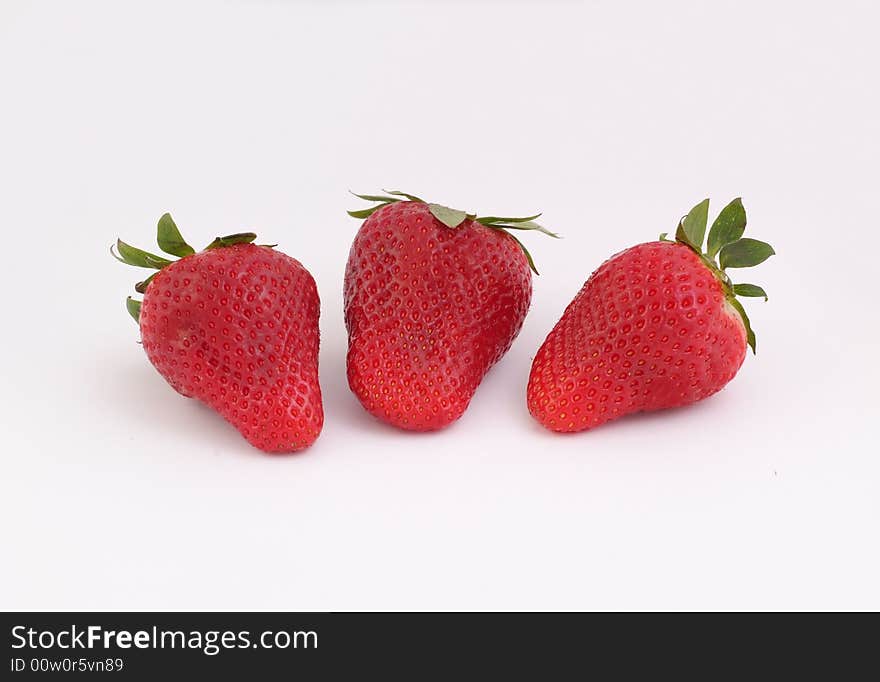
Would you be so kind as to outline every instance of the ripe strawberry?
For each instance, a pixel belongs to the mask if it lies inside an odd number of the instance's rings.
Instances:
[[[637,245],[610,258],[592,274],[543,343],[534,360],[527,389],[527,401],[530,412],[541,424],[554,431],[573,432],[589,429],[630,413],[683,406],[705,398],[719,391],[735,376],[745,357],[747,344],[755,351],[755,338],[745,312],[736,296],[767,296],[762,288],[749,284],[732,284],[725,269],[755,266],[775,253],[768,243],[742,237],[747,218],[740,198],[723,209],[709,231],[707,252],[701,252],[707,224],[708,198],[693,208],[679,224],[674,242],[661,235],[660,241]]]
[[[297,261],[271,247],[252,244],[257,235],[247,232],[218,238],[197,254],[184,240],[167,212],[158,222],[158,243],[163,252],[181,257],[174,261],[139,250],[119,240],[115,257],[126,264],[159,270],[134,288],[144,295],[142,302],[127,297],[127,308],[139,324],[144,348],[150,361],[169,384],[184,396],[199,399],[226,418],[255,447],[271,453],[292,452],[307,447],[317,439],[323,424],[323,410],[318,376],[319,318],[320,303],[315,283],[309,272]]]
[[[431,203],[401,192],[388,192],[389,196],[355,195],[378,204],[369,209],[348,212],[355,218],[366,218],[351,246],[344,282],[345,319],[349,335],[347,366],[349,386],[367,410],[381,420],[405,430],[424,431],[443,428],[462,416],[486,371],[506,353],[520,329],[530,304],[532,260],[520,242],[505,230],[537,230],[555,236],[533,221],[539,216],[520,218],[479,217]]]

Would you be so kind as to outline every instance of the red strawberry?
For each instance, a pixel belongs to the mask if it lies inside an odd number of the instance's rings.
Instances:
[[[183,239],[169,214],[164,214],[158,223],[158,243],[163,252],[182,257],[173,261],[140,250],[117,240],[118,260],[131,265],[159,270],[134,288],[144,295],[142,303],[129,297],[126,306],[140,326],[143,345],[150,361],[169,384],[184,396],[196,398],[220,413],[254,446],[267,452],[294,452],[314,443],[323,426],[323,410],[318,376],[319,300],[315,283],[309,272],[297,261],[271,247],[252,244],[257,235],[248,233],[219,237],[198,254]]]
[[[345,317],[349,338],[347,365],[349,385],[364,407],[379,419],[403,429],[425,431],[443,428],[461,417],[487,370],[505,354],[520,330],[531,300],[531,257],[507,229],[539,230],[555,236],[533,221],[537,216],[522,218],[477,217],[399,192],[389,192],[389,196],[355,195],[378,204],[374,207],[349,213],[356,218],[366,218],[351,247],[344,283]]]
[[[767,296],[762,288],[749,284],[732,284],[725,269],[757,265],[775,253],[768,243],[742,237],[747,218],[740,198],[723,209],[709,231],[707,253],[701,251],[708,218],[708,198],[697,206],[679,223],[675,242],[665,240],[637,245],[608,259],[587,281],[544,342],[534,359],[526,395],[530,413],[549,430],[570,432],[589,429],[630,413],[682,406],[701,400],[719,391],[735,376],[745,357],[747,344],[755,350],[755,339],[745,312],[735,296]]]

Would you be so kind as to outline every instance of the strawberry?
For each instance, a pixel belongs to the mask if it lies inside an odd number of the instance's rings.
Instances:
[[[347,371],[350,388],[370,414],[401,429],[425,431],[443,428],[461,417],[487,370],[507,352],[521,327],[531,301],[533,262],[523,245],[506,230],[537,230],[556,237],[534,221],[538,215],[521,218],[480,217],[429,202],[398,191],[387,195],[355,195],[376,204],[371,208],[348,212],[355,218],[366,218],[351,247],[344,280],[345,319],[349,337]]]
[[[158,224],[158,243],[163,252],[181,258],[173,261],[117,241],[115,257],[126,264],[158,270],[134,288],[143,295],[142,303],[128,296],[127,308],[139,325],[147,357],[167,382],[182,395],[200,400],[229,420],[253,446],[270,453],[293,452],[314,443],[323,426],[323,407],[318,379],[319,299],[313,276],[297,261],[269,246],[253,245],[256,234],[244,233],[217,238],[198,254],[183,239],[170,214],[163,215]]]
[[[736,374],[745,359],[747,344],[755,351],[755,337],[746,314],[736,296],[767,296],[763,289],[753,284],[732,284],[726,270],[757,265],[775,253],[768,243],[742,237],[747,221],[741,200],[737,198],[723,209],[709,231],[706,253],[702,250],[707,224],[709,199],[704,200],[679,222],[675,241],[667,240],[664,233],[659,241],[640,244],[611,257],[592,274],[543,343],[534,360],[527,389],[527,405],[533,417],[552,431],[573,432],[589,429],[630,413],[682,406],[699,401],[721,390]]]

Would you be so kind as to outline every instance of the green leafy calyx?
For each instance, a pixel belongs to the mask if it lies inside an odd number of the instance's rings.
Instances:
[[[510,232],[510,230],[537,231],[554,238],[561,238],[558,234],[554,233],[535,221],[541,214],[522,217],[509,217],[487,216],[483,217],[439,204],[426,202],[417,196],[396,190],[392,191],[384,190],[384,195],[351,194],[361,199],[375,204],[365,209],[348,211],[349,216],[359,219],[366,219],[378,210],[390,204],[406,201],[425,203],[433,217],[450,229],[456,229],[468,220],[479,223],[483,226],[505,232],[522,250],[532,271],[537,275],[538,273],[531,255],[521,241]]]
[[[163,253],[179,258],[183,258],[196,254],[196,250],[185,241],[170,214],[166,213],[158,220],[157,233],[157,244]],[[176,261],[176,259],[171,259],[148,252],[132,246],[118,239],[110,249],[112,256],[121,262],[132,266],[152,269],[158,271]],[[258,235],[252,233],[238,233],[221,237],[217,237],[204,248],[208,250],[229,247],[238,244],[252,243]],[[135,321],[139,321],[142,302],[129,296],[126,300],[126,308]],[[142,294],[146,292],[148,286],[157,273],[155,272],[135,285],[135,291]],[[271,245],[261,245],[271,249]]]
[[[736,198],[723,208],[709,229],[705,253],[703,247],[708,221],[709,198],[700,202],[680,221],[675,233],[675,241],[686,245],[698,254],[705,264],[721,282],[728,302],[740,315],[746,330],[748,343],[754,353],[756,349],[755,336],[744,308],[737,297],[762,297],[767,301],[767,293],[759,286],[747,283],[733,284],[726,269],[752,267],[763,262],[776,253],[768,243],[743,236],[746,225],[746,213],[740,198]],[[668,241],[666,232],[660,235],[660,241]]]

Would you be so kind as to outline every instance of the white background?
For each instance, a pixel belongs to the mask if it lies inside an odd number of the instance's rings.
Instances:
[[[0,4],[0,211],[2,218],[2,438],[0,606],[7,609],[387,609],[880,608],[878,389],[877,266],[880,109],[876,4],[855,2],[207,3],[4,3]],[[539,266],[532,309],[513,348],[485,380],[461,422],[438,434],[400,433],[369,418],[346,387],[341,289],[346,253],[359,224],[344,213],[359,203],[345,192],[401,188],[462,209],[516,215],[538,210],[566,241],[525,236]],[[759,348],[723,393],[689,409],[628,419],[568,438],[543,431],[528,415],[523,397],[532,355],[590,272],[612,253],[670,230],[696,201],[711,195],[714,210],[741,194],[748,210],[750,235],[772,242],[779,255],[741,278],[765,285],[771,301],[747,300]],[[305,264],[315,276],[322,299],[321,379],[327,412],[324,433],[311,451],[287,458],[261,455],[211,411],[174,393],[148,363],[122,301],[142,272],[114,262],[107,247],[118,236],[145,248],[154,245],[156,219],[168,209],[192,243],[251,227]]]

